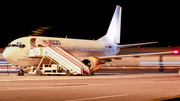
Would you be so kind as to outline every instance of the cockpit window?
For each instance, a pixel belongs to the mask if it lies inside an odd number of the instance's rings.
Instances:
[[[24,48],[25,46],[25,44],[18,44],[20,45],[16,44],[10,44],[6,47],[15,47]]]
[[[21,48],[24,48],[25,46],[26,45],[22,44],[18,46]]]
[[[23,48],[26,46],[23,44],[22,47]]]
[[[10,47],[12,45],[10,44],[9,43],[7,47]]]
[[[19,45],[13,44],[12,43],[12,47],[17,47]]]

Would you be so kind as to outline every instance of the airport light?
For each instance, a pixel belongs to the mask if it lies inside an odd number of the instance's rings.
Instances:
[[[173,52],[174,54],[178,54],[180,52],[178,50],[174,50]]]

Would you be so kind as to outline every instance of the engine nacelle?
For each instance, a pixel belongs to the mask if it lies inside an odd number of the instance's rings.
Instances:
[[[89,67],[89,68],[91,72],[95,72],[100,70],[102,66],[100,61],[96,58],[92,57],[87,57],[89,58],[84,59],[82,62]]]

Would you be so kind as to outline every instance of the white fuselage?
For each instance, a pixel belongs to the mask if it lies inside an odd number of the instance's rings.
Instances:
[[[115,43],[120,43],[121,22],[121,15],[122,7],[118,5],[117,5],[111,21],[108,29],[106,34],[97,40],[96,41],[92,40],[71,39],[67,38],[44,37],[40,37],[36,36],[32,37],[25,37],[17,39],[11,42],[8,46],[3,53],[3,57],[10,63],[14,65],[22,66],[23,67],[27,67],[37,65],[41,59],[42,58],[30,58],[29,56],[29,52],[31,48],[38,47],[60,47],[66,51],[67,52],[82,60],[87,57],[96,57],[111,56],[115,56],[119,50],[118,45]]]
[[[74,39],[63,38],[47,37],[40,37],[34,36],[36,37],[25,37],[17,39],[11,42],[8,46],[3,53],[4,58],[10,63],[14,65],[16,65],[24,67],[28,67],[36,65],[38,65],[41,58],[30,58],[29,55],[29,51],[31,48],[38,47],[60,47],[66,51],[73,55],[81,60],[87,57],[92,57],[111,56],[116,55],[119,50],[119,48],[117,48],[117,44],[110,43],[101,41],[88,40]]]

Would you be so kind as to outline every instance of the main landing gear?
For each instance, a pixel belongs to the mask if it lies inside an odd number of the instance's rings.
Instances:
[[[88,75],[94,75],[94,72],[92,72]]]
[[[19,71],[18,72],[17,76],[24,76],[24,71],[22,69]]]

